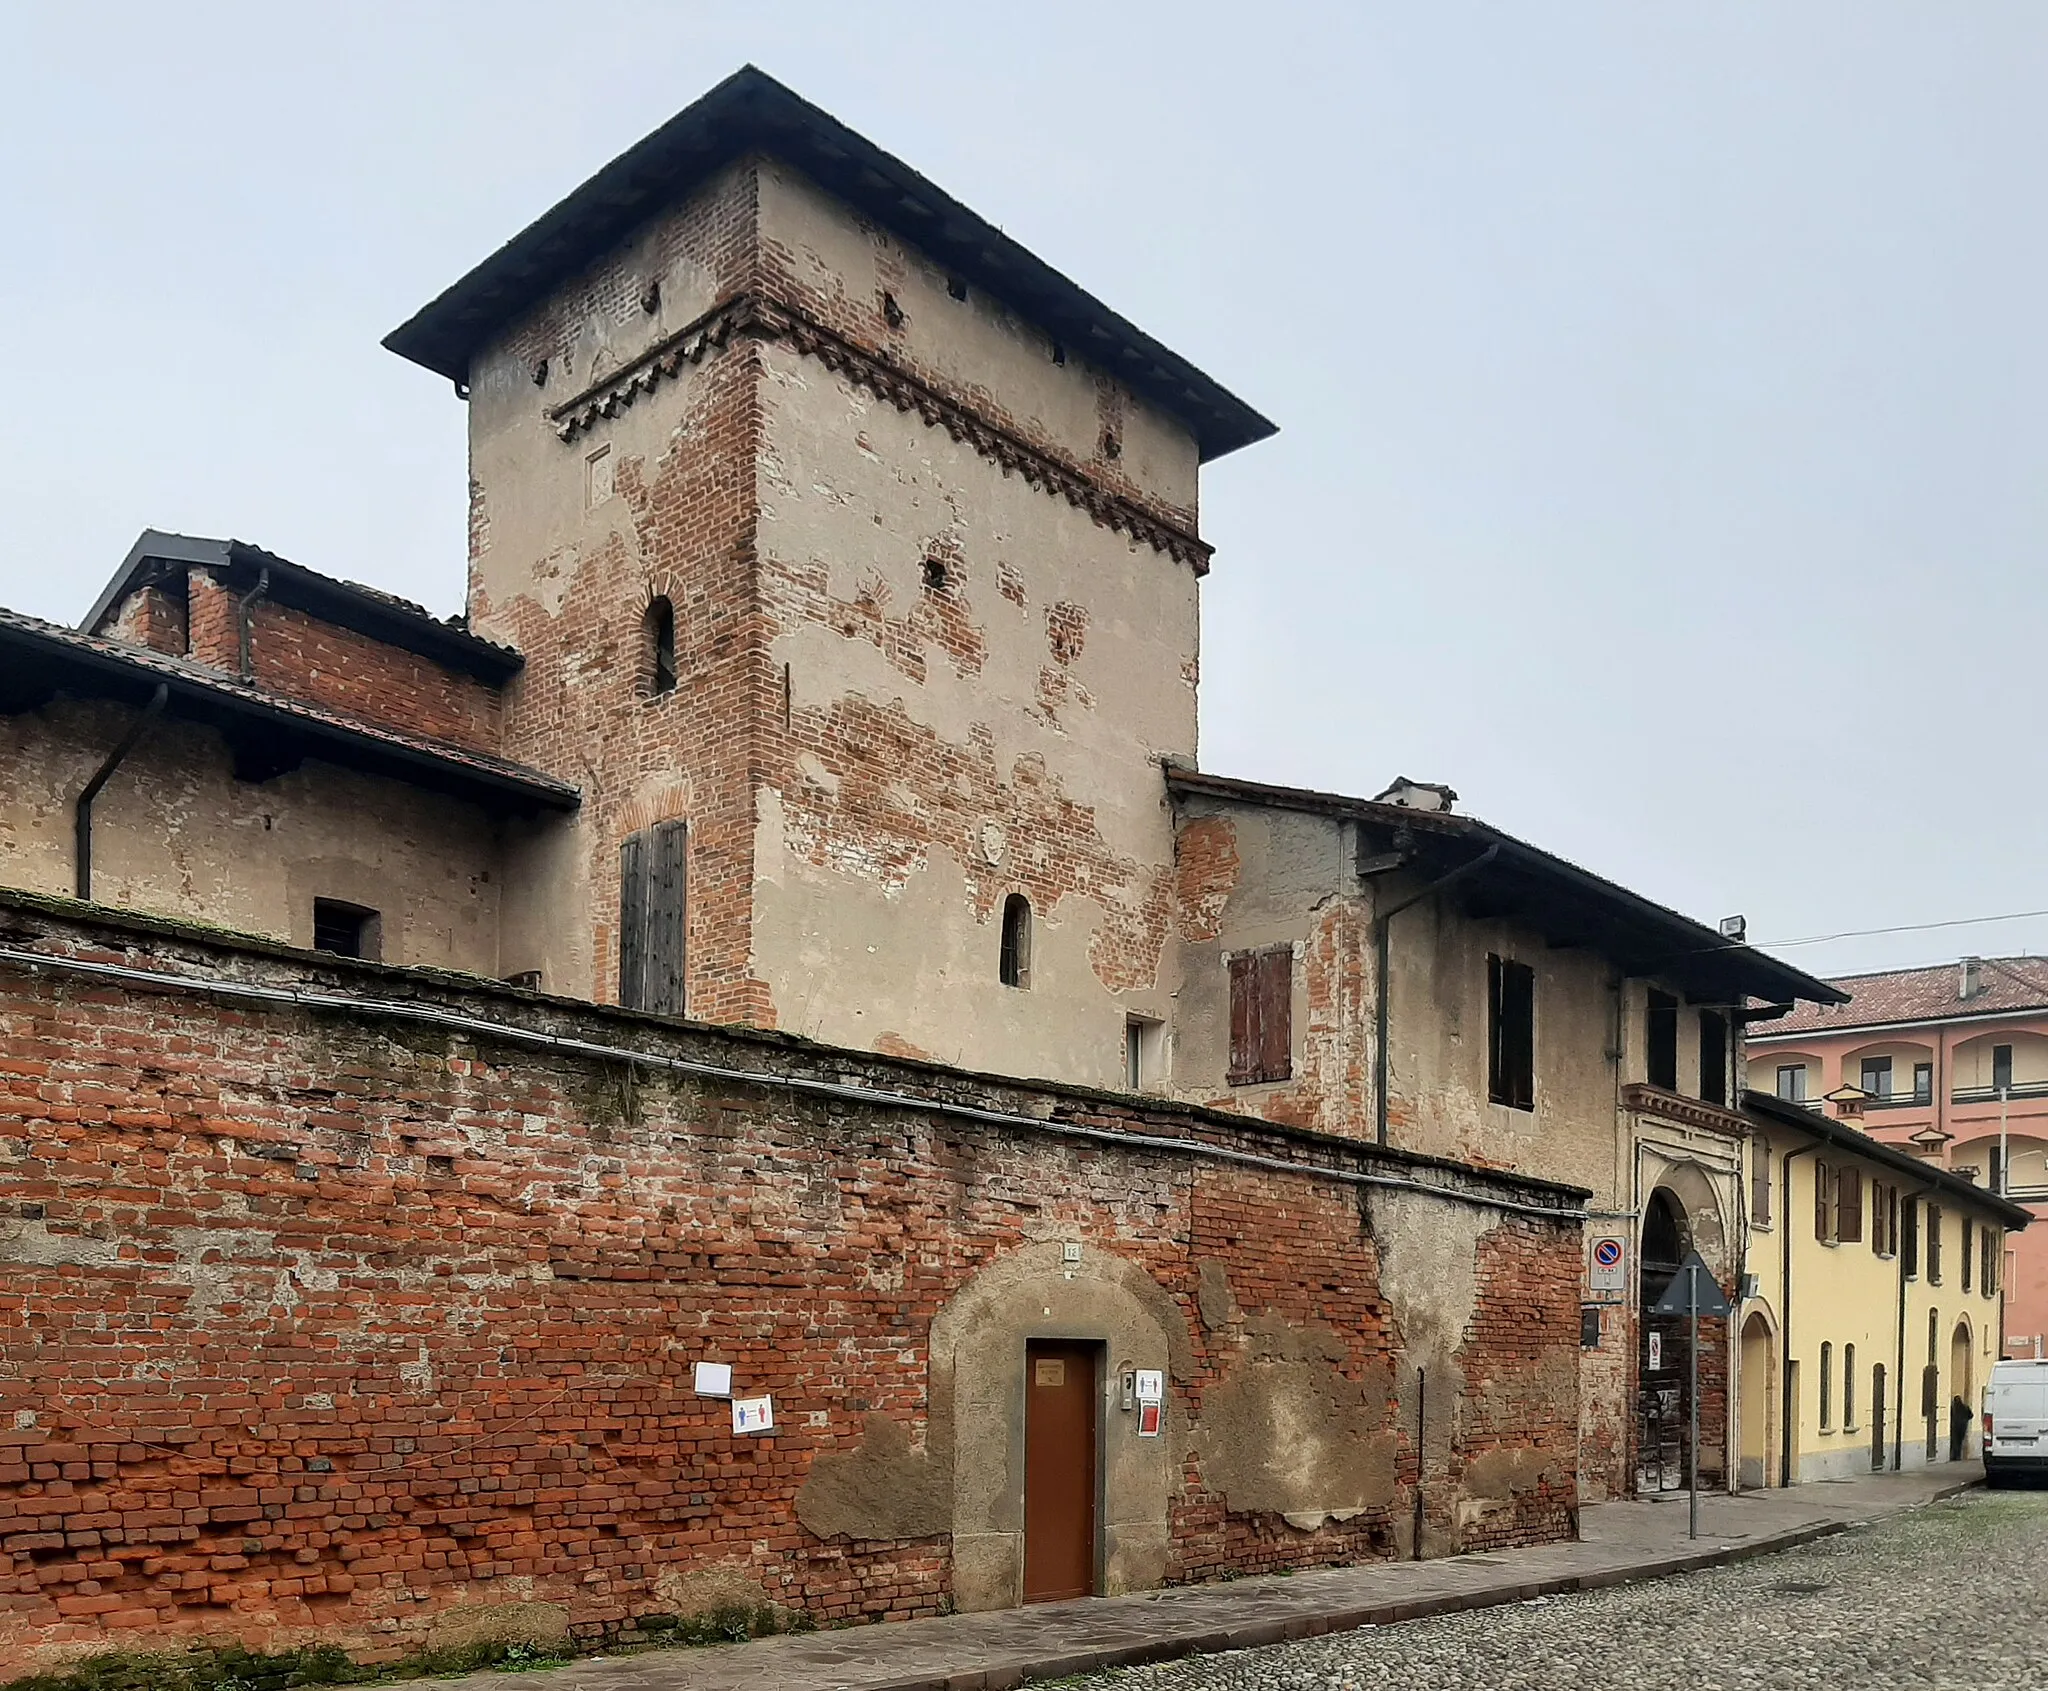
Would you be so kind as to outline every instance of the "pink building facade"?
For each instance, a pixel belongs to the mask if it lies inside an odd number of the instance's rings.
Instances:
[[[2038,1216],[2048,1216],[2048,957],[1964,958],[1954,965],[1839,978],[1834,983],[1853,995],[1845,1006],[1800,1005],[1785,1018],[1752,1024],[1747,1041],[1748,1086],[1853,1123],[1874,1137],[1999,1192]],[[2048,1227],[2009,1234],[2005,1260],[2005,1323],[2001,1355],[2048,1355]]]

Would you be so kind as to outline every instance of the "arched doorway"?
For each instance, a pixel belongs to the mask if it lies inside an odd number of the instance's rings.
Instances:
[[[1738,1384],[1740,1411],[1740,1484],[1746,1488],[1760,1488],[1771,1484],[1771,1450],[1777,1391],[1773,1335],[1765,1316],[1759,1311],[1750,1313],[1741,1331]]]
[[[1967,1453],[1968,1434],[1976,1413],[1974,1398],[1972,1334],[1967,1318],[1958,1321],[1951,1338],[1949,1372],[1950,1401],[1945,1407],[1948,1416],[1949,1458],[1954,1461],[1962,1461]]]
[[[1686,1362],[1687,1324],[1684,1318],[1653,1314],[1653,1307],[1675,1276],[1691,1240],[1684,1206],[1666,1186],[1654,1189],[1644,1213],[1640,1255],[1640,1324],[1637,1471],[1639,1493],[1683,1489],[1687,1483],[1686,1448],[1689,1414],[1686,1396]]]

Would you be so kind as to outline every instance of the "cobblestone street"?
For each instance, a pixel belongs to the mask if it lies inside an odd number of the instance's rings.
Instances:
[[[1705,1572],[1489,1610],[1061,1681],[1071,1691],[1360,1691],[1383,1686],[1456,1687],[1464,1691],[1736,1691],[1753,1687],[1966,1688],[1987,1691],[2039,1686],[2048,1680],[2037,1624],[2048,1597],[2048,1492],[1972,1493],[1796,1549]]]

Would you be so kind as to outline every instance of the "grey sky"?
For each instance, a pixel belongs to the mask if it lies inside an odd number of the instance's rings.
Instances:
[[[452,612],[462,586],[463,410],[445,384],[379,350],[377,338],[587,174],[748,59],[896,152],[1278,420],[1282,434],[1209,470],[1203,765],[1224,772],[1370,794],[1396,773],[1451,782],[1477,814],[1707,919],[1741,909],[1761,940],[2044,907],[2042,729],[2048,258],[2038,180],[2048,149],[2048,9],[2035,4],[1386,4],[666,5],[143,6],[9,7],[0,136],[7,353],[0,603],[75,621],[142,526],[235,536]],[[2048,949],[2048,919],[1799,948],[1787,957],[1821,970],[1937,961],[1965,950]]]

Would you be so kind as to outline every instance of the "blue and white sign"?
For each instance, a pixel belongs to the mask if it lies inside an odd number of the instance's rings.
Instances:
[[[1591,1242],[1590,1289],[1597,1293],[1621,1294],[1626,1290],[1627,1242],[1621,1235],[1596,1236]]]

